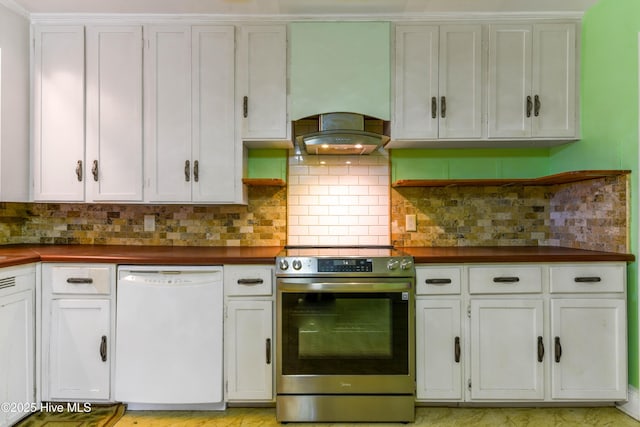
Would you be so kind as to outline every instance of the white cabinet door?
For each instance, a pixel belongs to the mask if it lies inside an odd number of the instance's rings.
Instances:
[[[437,26],[409,25],[396,27],[395,72],[395,103],[392,135],[393,139],[434,139],[438,137],[438,64],[439,30]]]
[[[35,368],[34,361],[34,311],[33,307],[34,291],[30,289],[0,297],[0,367],[0,385],[0,402],[27,405],[34,402],[34,372]],[[0,426],[9,426],[22,417],[28,415],[28,412],[22,412],[0,411]]]
[[[56,299],[51,301],[51,321],[49,327],[49,345],[48,352],[49,364],[48,369],[49,398],[54,400],[79,399],[88,401],[97,400],[106,400],[110,398],[110,371],[109,348],[112,343],[110,329],[110,299]]]
[[[488,89],[489,111],[489,138],[572,138],[576,136],[576,53],[575,24],[553,24],[513,25],[490,25],[489,50],[489,85]]]
[[[461,325],[460,310],[460,300],[432,299],[417,299],[416,304],[416,365],[417,399],[460,400],[462,396]]]
[[[539,299],[472,299],[471,304],[471,399],[507,400],[544,399],[544,357],[541,353],[541,348],[544,344],[543,337],[543,301]]]
[[[236,150],[240,150],[235,137],[234,114],[235,110],[234,97],[234,49],[235,45],[234,26],[203,26],[192,28],[192,62],[191,66],[192,96],[192,135],[193,141],[192,160],[192,200],[199,202],[233,202],[240,179],[236,175]]]
[[[227,380],[227,400],[271,400],[273,396],[273,347],[272,318],[273,302],[266,300],[246,300],[235,299],[227,301],[225,330],[225,345]]]
[[[533,57],[532,86],[534,102],[534,110],[532,126],[532,135],[536,137],[576,137],[576,28],[574,24],[536,24],[533,30]]]
[[[35,39],[33,83],[34,99],[33,103],[34,197],[35,201],[84,201],[84,150],[85,144],[84,75],[85,65],[84,26],[35,26]]]
[[[238,159],[242,158],[235,136],[234,31],[232,26],[158,26],[145,26],[145,38],[147,45],[145,51],[145,170],[147,194],[146,199],[152,202],[208,202],[229,203],[236,202],[241,191],[240,177],[237,173],[241,168]]]
[[[553,353],[551,370],[552,384],[551,390],[553,399],[594,400],[625,400],[627,389],[626,307],[624,299],[551,299],[551,324]]]
[[[532,29],[530,25],[492,25],[490,29],[489,44],[489,66],[488,111],[489,121],[488,130],[489,138],[516,137],[528,137],[531,133],[531,120],[533,101],[531,97],[531,36]]]
[[[450,25],[440,27],[439,72],[439,139],[469,139],[482,137],[482,25]]]
[[[482,25],[459,25],[437,26],[405,25],[396,27],[396,36],[395,114],[392,134],[394,139],[465,139],[482,137]]]
[[[189,26],[182,26],[145,26],[144,78],[145,146],[146,155],[145,164],[146,186],[148,193],[147,200],[153,202],[191,202],[191,143],[192,137],[191,111],[192,105],[191,92],[191,32]]]
[[[97,201],[142,201],[143,180],[142,135],[142,28],[138,26],[89,26],[86,30],[86,103],[87,125],[86,143],[87,199]]]
[[[289,139],[290,129],[287,119],[287,44],[286,25],[246,25],[239,28],[238,69],[240,91],[238,104],[241,108],[242,126],[242,139],[249,140]]]

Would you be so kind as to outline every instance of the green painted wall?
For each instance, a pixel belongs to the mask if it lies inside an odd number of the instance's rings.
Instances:
[[[287,173],[288,150],[284,149],[251,149],[249,152],[247,166],[247,178],[272,178],[287,180]]]
[[[531,178],[547,175],[549,171],[548,149],[488,149],[391,149],[392,181],[404,179],[460,179],[483,178]]]
[[[638,256],[638,38],[640,30],[640,0],[602,0],[586,12],[583,21],[581,63],[581,108],[582,140],[573,144],[554,148],[550,152],[550,173],[582,169],[631,169],[631,237],[631,252]],[[629,384],[639,388],[638,313],[638,273],[637,262],[628,267],[629,370]]]
[[[327,112],[355,112],[386,120],[390,120],[391,44],[391,26],[389,22],[303,22],[290,24],[290,113],[292,120]]]

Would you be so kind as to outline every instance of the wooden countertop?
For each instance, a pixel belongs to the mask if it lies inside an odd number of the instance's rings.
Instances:
[[[251,264],[274,264],[276,255],[281,251],[282,247],[204,247],[104,245],[19,245],[13,246],[0,247],[0,267],[36,262],[72,262],[95,263],[136,264],[181,265]]]
[[[215,247],[159,246],[95,245],[9,245],[0,247],[0,267],[5,267],[36,262],[65,262],[131,264],[182,265],[255,264],[275,264],[275,258],[282,248],[278,246],[264,247]],[[437,263],[529,262],[578,262],[615,261],[630,262],[635,260],[634,254],[625,254],[583,250],[558,247],[404,247],[398,249],[414,256],[416,264]]]
[[[626,254],[584,250],[560,247],[495,247],[402,247],[398,249],[412,255],[416,264],[425,263],[473,263],[496,262],[579,262],[612,261],[632,262],[636,257],[632,254]]]

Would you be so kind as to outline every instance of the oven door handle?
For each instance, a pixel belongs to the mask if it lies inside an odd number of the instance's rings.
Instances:
[[[412,285],[410,282],[396,282],[354,281],[346,280],[343,282],[328,282],[316,281],[303,283],[297,282],[289,282],[285,280],[278,280],[277,287],[279,291],[292,292],[381,292],[411,291]]]

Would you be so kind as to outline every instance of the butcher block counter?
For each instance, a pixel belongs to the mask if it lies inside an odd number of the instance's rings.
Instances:
[[[157,246],[102,245],[11,245],[0,247],[0,267],[16,265],[34,262],[73,262],[127,264],[197,265],[246,264],[275,264],[275,258],[282,248],[278,247],[199,247]]]
[[[98,245],[9,245],[0,247],[0,267],[4,267],[35,262],[100,262],[118,264],[204,265],[239,264],[273,264],[278,253],[283,249],[279,246],[259,247],[210,247],[164,246]],[[635,260],[635,255],[629,254],[592,251],[558,247],[404,247],[398,249],[413,256],[416,264],[435,263],[532,262],[581,262],[614,261],[631,262]]]
[[[635,256],[631,254],[592,251],[560,247],[547,247],[543,246],[529,247],[506,246],[496,247],[403,247],[398,249],[412,255],[416,264],[431,263],[490,263],[503,262],[507,263],[516,262],[586,262],[607,261],[614,262],[618,261],[625,262],[631,262],[635,260]]]

